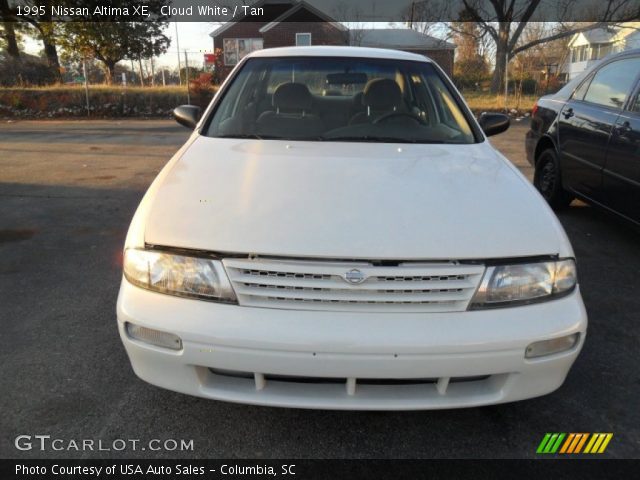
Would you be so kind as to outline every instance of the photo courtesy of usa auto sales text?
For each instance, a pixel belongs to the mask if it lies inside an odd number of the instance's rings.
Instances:
[[[207,474],[234,475],[268,475],[272,476],[283,475],[295,475],[295,464],[281,464],[280,471],[272,465],[233,465],[223,464],[217,469],[201,466],[178,464],[174,466],[164,465],[127,464],[122,463],[103,466],[69,465],[62,465],[54,464],[50,467],[16,464],[15,469],[15,475],[49,475],[58,476],[79,475],[92,476],[97,478],[124,475],[173,475],[177,476],[184,475],[203,475]]]

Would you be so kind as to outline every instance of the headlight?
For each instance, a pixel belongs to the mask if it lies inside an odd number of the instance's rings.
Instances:
[[[567,294],[573,290],[577,282],[575,262],[572,258],[557,261],[491,266],[486,269],[480,285],[470,304],[470,309],[494,308],[516,304],[526,304],[550,299]]]
[[[158,251],[131,249],[126,249],[124,256],[124,275],[129,282],[140,287],[162,293],[173,295],[206,299],[225,302],[236,302],[236,297],[223,266],[220,261],[208,258],[179,255]]]

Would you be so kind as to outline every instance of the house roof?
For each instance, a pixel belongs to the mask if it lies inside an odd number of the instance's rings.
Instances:
[[[366,47],[377,47],[407,49],[455,49],[457,45],[408,28],[401,28],[399,29],[366,29],[360,30],[361,34],[359,45]]]
[[[583,32],[583,34],[587,41],[591,44],[603,43],[607,43],[611,41],[616,36],[617,32],[614,28],[599,28],[597,29],[590,30]]]
[[[300,1],[294,6],[286,11],[281,15],[260,29],[259,32],[264,33],[268,31],[286,19],[293,14],[303,9],[304,9],[337,28],[343,31],[347,31],[348,28],[323,12],[302,0]]]
[[[637,32],[640,27],[640,22],[623,22],[614,27],[597,28],[574,34],[568,44],[569,47],[573,46],[576,41],[581,37],[589,44],[614,43],[623,40],[627,37]]]

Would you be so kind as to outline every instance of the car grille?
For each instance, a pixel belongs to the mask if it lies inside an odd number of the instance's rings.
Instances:
[[[245,306],[302,310],[362,311],[375,312],[448,312],[465,310],[477,287],[484,269],[483,265],[462,265],[454,262],[438,263],[401,263],[396,266],[381,266],[360,262],[297,261],[273,259],[243,259],[227,258],[223,262],[238,298],[239,304]]]
[[[355,378],[319,377],[292,375],[269,374],[209,368],[209,372],[217,377],[223,377],[241,379],[254,384],[257,392],[271,386],[275,382],[303,385],[316,384],[334,385],[343,386],[347,395],[355,396],[358,387],[374,386],[381,387],[421,386],[433,386],[439,395],[445,395],[450,386],[457,384],[473,383],[477,386],[488,386],[493,378],[494,380],[503,378],[507,375],[480,375],[461,377],[415,378]]]

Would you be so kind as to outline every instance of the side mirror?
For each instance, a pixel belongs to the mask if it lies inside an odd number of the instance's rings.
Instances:
[[[173,115],[175,120],[180,124],[188,128],[194,129],[200,117],[201,108],[199,107],[191,105],[181,105],[173,110]]]
[[[483,112],[478,119],[478,121],[480,126],[487,137],[501,133],[507,130],[510,125],[510,119],[507,115],[499,113],[491,113]]]

